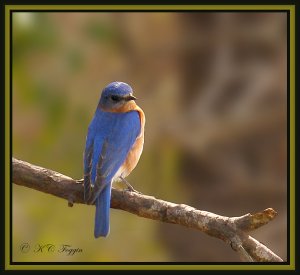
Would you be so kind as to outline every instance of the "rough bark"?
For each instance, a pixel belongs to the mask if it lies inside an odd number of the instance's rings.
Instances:
[[[261,212],[253,214],[248,214],[238,217],[228,217],[219,215],[205,211],[199,210],[184,204],[178,204],[158,199],[154,197],[135,192],[131,192],[126,190],[120,190],[112,188],[111,208],[120,209],[142,217],[180,225],[199,230],[209,235],[222,240],[229,245],[239,254],[242,261],[251,262],[282,262],[282,259],[264,245],[250,236],[248,232],[256,229],[266,224],[270,221],[274,219],[277,213],[271,208],[266,209]],[[12,163],[13,171],[12,180],[14,184],[24,186],[68,200],[69,207],[76,203],[85,203],[83,199],[83,189],[82,180],[75,180],[71,178],[54,171],[44,168],[13,158]]]

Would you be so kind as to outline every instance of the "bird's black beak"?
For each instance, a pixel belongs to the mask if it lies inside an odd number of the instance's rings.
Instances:
[[[127,102],[128,101],[132,100],[136,100],[138,98],[134,97],[136,96],[130,95],[126,97]]]

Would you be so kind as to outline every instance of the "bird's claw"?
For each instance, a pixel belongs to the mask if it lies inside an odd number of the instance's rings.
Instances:
[[[84,179],[79,179],[75,181],[77,184],[83,184],[84,183]]]
[[[142,193],[134,189],[132,186],[125,178],[121,177],[120,178],[127,187],[125,190],[124,188],[124,190],[132,192],[139,194],[143,194]]]
[[[127,191],[132,192],[139,194],[143,194],[142,193],[138,191],[131,186],[130,188],[129,186],[125,189],[123,190]]]

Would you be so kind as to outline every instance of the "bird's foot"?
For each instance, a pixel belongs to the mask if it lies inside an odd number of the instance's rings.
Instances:
[[[131,192],[136,192],[134,193],[142,194],[142,193],[134,189],[130,183],[124,178],[120,176],[120,178],[122,181],[127,187],[125,190],[127,190]]]
[[[74,181],[78,184],[83,184],[84,183],[84,179],[79,179]]]

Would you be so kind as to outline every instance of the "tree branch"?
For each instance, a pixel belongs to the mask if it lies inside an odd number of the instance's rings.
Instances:
[[[240,256],[243,261],[268,262],[282,262],[282,259],[264,245],[247,234],[247,232],[254,230],[266,224],[270,221],[274,219],[277,213],[271,208],[266,209],[261,212],[253,214],[247,214],[240,217],[227,217],[196,209],[190,206],[182,204],[177,204],[157,199],[153,196],[149,196],[125,190],[120,190],[112,188],[111,208],[120,209],[142,217],[180,225],[199,230],[209,235],[220,239],[231,246]],[[12,160],[13,170],[13,183],[24,186],[68,200],[69,207],[76,203],[85,203],[83,199],[83,189],[82,180],[76,180],[51,170],[44,168],[13,158]]]

